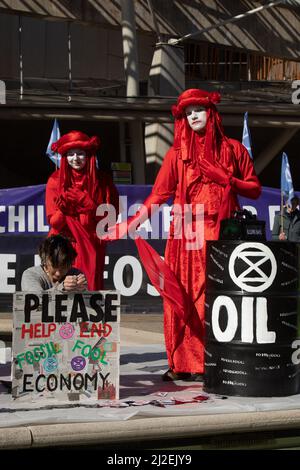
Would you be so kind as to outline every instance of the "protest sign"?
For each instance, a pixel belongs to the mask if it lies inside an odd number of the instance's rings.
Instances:
[[[60,400],[77,401],[84,399],[119,399],[119,332],[120,310],[120,294],[116,291],[106,291],[75,293],[55,293],[46,291],[40,294],[20,292],[14,293],[13,335],[12,394],[14,398],[26,397],[25,400],[30,400],[55,398]]]

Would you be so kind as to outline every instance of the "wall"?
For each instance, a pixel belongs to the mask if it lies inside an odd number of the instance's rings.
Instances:
[[[300,6],[279,6],[264,11],[258,14],[239,21],[235,23],[199,36],[200,39],[218,43],[224,45],[245,48],[254,51],[262,51],[275,56],[299,59],[300,46],[298,38],[298,33],[300,29]],[[152,0],[161,33],[169,36],[181,36],[209,26],[220,21],[260,6],[262,2],[250,0],[184,0]],[[62,20],[78,21],[87,24],[96,24],[102,27],[113,28],[120,28],[121,20],[120,0],[55,0],[51,1],[43,0],[0,0],[0,11],[20,13],[46,18],[53,17]],[[138,29],[149,32],[153,30],[153,23],[149,10],[147,0],[136,0],[136,21]],[[297,5],[295,1],[289,5]]]
[[[76,23],[72,23],[70,28],[72,39],[72,73],[73,79],[99,78],[107,80],[125,81],[121,30],[101,28]],[[24,77],[55,78],[67,79],[68,75],[68,51],[67,47],[68,35],[68,26],[67,22],[42,21],[38,18],[22,16],[22,46]],[[18,32],[19,22],[17,16],[0,13],[0,43],[5,45],[5,53],[0,56],[0,78],[19,78],[19,36]],[[138,37],[140,80],[147,80],[154,48],[154,41],[151,36],[140,33]]]

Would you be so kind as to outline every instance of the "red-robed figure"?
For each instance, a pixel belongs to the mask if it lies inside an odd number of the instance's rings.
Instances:
[[[129,221],[128,227],[120,223],[119,234],[122,237],[126,229],[131,232],[150,215],[152,204],[160,205],[173,197],[175,207],[182,209],[179,216],[175,213],[166,247],[164,263],[145,240],[137,239],[136,241],[142,261],[152,282],[164,298],[164,330],[169,369],[163,377],[164,381],[197,377],[204,371],[204,316],[206,253],[206,240],[218,240],[220,221],[224,218],[228,218],[239,206],[237,194],[254,199],[260,196],[261,187],[255,172],[252,161],[246,149],[240,142],[226,137],[215,105],[220,101],[220,95],[197,89],[189,89],[182,93],[172,111],[175,118],[174,143],[165,156],[162,166],[158,174],[151,193],[137,215]],[[184,230],[181,237],[176,236],[176,225],[185,214],[184,206],[189,205],[192,209],[192,220],[197,218],[197,206],[204,204],[204,220],[202,226],[204,230],[204,242],[200,248],[189,243]]]
[[[97,169],[96,162],[96,151],[101,143],[98,137],[90,137],[79,131],[72,131],[63,136],[52,145],[52,150],[61,155],[61,167],[49,177],[46,187],[46,211],[48,222],[51,227],[49,235],[62,234],[69,238],[77,252],[77,256],[74,266],[82,271],[86,275],[89,290],[99,290],[103,288],[103,277],[105,248],[106,242],[98,238],[96,234],[96,226],[101,217],[96,216],[97,207],[101,204],[112,204],[118,214],[118,192],[109,175]]]

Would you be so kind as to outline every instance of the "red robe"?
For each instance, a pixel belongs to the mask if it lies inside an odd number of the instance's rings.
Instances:
[[[106,242],[98,238],[96,232],[96,226],[101,217],[96,216],[96,210],[99,204],[106,203],[111,204],[115,207],[117,216],[119,207],[118,192],[110,177],[102,171],[97,171],[98,188],[95,198],[92,210],[80,213],[70,207],[63,211],[59,210],[56,203],[59,195],[59,190],[60,170],[56,170],[49,178],[46,187],[46,211],[48,222],[51,227],[49,235],[60,234],[70,238],[77,254],[74,266],[82,271],[87,277],[89,290],[99,290],[103,289],[103,278],[105,251]],[[86,180],[84,173],[73,171],[70,167],[71,175],[71,186],[82,190],[87,190]]]
[[[230,217],[231,212],[239,208],[237,194],[251,198],[256,198],[260,195],[261,187],[256,175],[251,158],[243,145],[236,140],[228,139],[230,146],[224,142],[221,147],[218,164],[226,169],[227,174],[232,175],[229,186],[225,187],[215,183],[202,176],[198,166],[189,159],[187,154],[184,158],[172,146],[167,153],[154,185],[152,192],[145,202],[149,214],[151,204],[161,204],[167,201],[170,197],[174,197],[174,205],[193,204],[193,212],[195,203],[204,204],[204,240],[216,240],[218,236],[220,218]],[[206,259],[206,241],[201,249],[187,250],[185,238],[179,239],[174,238],[174,225],[172,221],[165,253],[165,261],[172,271],[183,288],[189,299],[189,305],[183,316],[174,310],[174,300],[170,302],[164,295],[164,333],[169,365],[174,372],[204,373],[204,306]],[[204,137],[199,148],[204,150]],[[169,293],[173,290],[175,299],[177,293],[172,286]],[[170,285],[174,284],[169,275]],[[204,157],[203,153],[198,158]]]

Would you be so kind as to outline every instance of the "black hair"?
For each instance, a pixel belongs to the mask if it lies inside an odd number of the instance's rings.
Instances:
[[[44,240],[39,247],[39,255],[41,259],[41,265],[44,266],[48,260],[55,269],[62,266],[69,266],[71,267],[77,255],[76,251],[73,247],[69,239],[61,235],[52,235]]]

